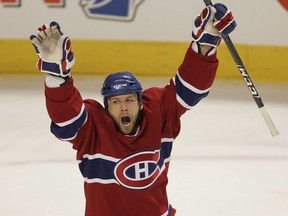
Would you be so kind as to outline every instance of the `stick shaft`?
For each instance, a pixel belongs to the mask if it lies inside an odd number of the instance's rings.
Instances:
[[[238,68],[238,69],[242,76],[250,92],[260,111],[269,129],[272,136],[275,136],[279,134],[273,122],[268,113],[264,107],[264,104],[258,92],[243,63],[232,41],[229,36],[230,35],[225,35],[221,34],[221,36],[227,46],[229,51],[235,62]],[[211,0],[204,0],[205,5],[208,6],[208,5],[213,6]]]

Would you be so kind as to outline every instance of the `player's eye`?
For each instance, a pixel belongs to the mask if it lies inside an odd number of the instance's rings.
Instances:
[[[130,98],[126,99],[126,102],[133,102],[134,100]]]
[[[118,104],[119,102],[119,100],[113,99],[109,101],[111,104]]]

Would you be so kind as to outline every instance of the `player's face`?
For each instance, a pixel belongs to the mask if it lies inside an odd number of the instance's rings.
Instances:
[[[120,132],[126,135],[131,134],[131,132],[135,129],[137,121],[137,118],[141,109],[143,108],[142,103],[139,103],[136,93],[129,93],[131,94],[126,94],[114,96],[108,98],[108,111],[115,123]]]

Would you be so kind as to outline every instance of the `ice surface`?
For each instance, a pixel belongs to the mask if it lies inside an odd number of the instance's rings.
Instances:
[[[216,80],[209,96],[182,117],[182,129],[179,137],[175,140],[170,167],[168,191],[170,201],[177,210],[177,215],[184,216],[196,215],[201,216],[219,215],[224,216],[288,216],[288,84],[275,84],[255,83],[267,110],[280,133],[278,137],[272,137],[254,101],[243,81],[224,81]],[[43,76],[0,76],[0,131],[1,135],[0,146],[0,215],[7,216],[23,215],[28,216],[77,216],[84,215],[84,205],[83,180],[79,171],[74,151],[69,143],[60,142],[49,133],[49,118],[46,112],[43,90]],[[84,98],[88,97],[102,100],[99,94],[104,77],[79,77],[75,76],[75,83],[81,91]],[[145,89],[151,86],[162,86],[168,83],[168,78],[140,78]]]

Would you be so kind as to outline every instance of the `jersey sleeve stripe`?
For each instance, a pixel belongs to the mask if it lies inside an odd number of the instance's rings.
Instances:
[[[176,98],[177,100],[184,108],[189,109],[190,109],[197,104],[200,100],[208,95],[210,88],[204,90],[200,90],[189,84],[183,80],[179,74],[178,72],[174,81],[176,86]]]
[[[181,85],[182,85],[188,89],[198,94],[202,94],[206,93],[210,91],[210,88],[202,90],[199,89],[193,86],[187,82],[180,76],[179,71],[177,71],[176,77],[176,81],[178,77],[178,79]]]
[[[87,112],[85,107],[84,105],[84,109],[82,113],[78,118],[73,120],[74,121],[68,121],[65,123],[69,122],[71,124],[59,124],[64,126],[62,126],[62,127],[57,124],[53,122],[51,122],[51,124],[50,128],[52,133],[58,138],[62,140],[71,140],[75,138],[79,129],[86,123],[88,117]]]
[[[180,105],[189,110],[193,107],[191,106],[190,106],[186,103],[177,95],[176,94],[176,98],[179,104],[182,104]]]
[[[80,111],[79,114],[75,117],[67,121],[59,123],[54,123],[60,127],[64,127],[71,124],[79,119],[83,114],[85,110],[85,106],[83,103]]]

